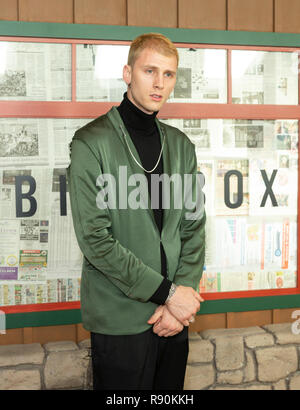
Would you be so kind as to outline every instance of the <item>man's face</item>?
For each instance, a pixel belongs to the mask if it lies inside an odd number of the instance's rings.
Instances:
[[[125,66],[123,72],[123,80],[129,85],[127,93],[129,100],[141,110],[147,114],[151,114],[155,111],[159,111],[160,109],[168,98],[174,87],[176,82],[177,60],[175,56],[166,56],[156,51],[149,48],[143,50],[135,61],[133,67],[128,65]]]

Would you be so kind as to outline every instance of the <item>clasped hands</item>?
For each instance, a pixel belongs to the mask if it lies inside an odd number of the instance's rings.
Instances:
[[[193,288],[179,285],[174,294],[165,305],[160,305],[155,311],[148,321],[148,324],[153,324],[153,332],[160,336],[168,337],[173,336],[182,331],[184,326],[188,326],[196,314],[200,309],[200,303],[204,301],[204,299]]]

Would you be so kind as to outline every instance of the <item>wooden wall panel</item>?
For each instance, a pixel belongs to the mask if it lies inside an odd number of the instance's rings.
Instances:
[[[128,26],[141,26],[164,27],[177,27],[177,0],[127,0],[128,7],[127,11],[128,19]]]
[[[275,14],[274,18],[275,22],[275,32],[283,32],[300,33],[300,4],[299,0],[275,0]]]
[[[77,324],[76,330],[77,332],[77,342],[81,342],[82,340],[89,339],[90,337],[90,332],[89,332],[83,328],[82,324]]]
[[[28,344],[33,343],[33,328],[31,327],[25,327],[27,328],[23,328],[23,342],[24,344]]]
[[[287,323],[296,321],[291,316],[295,310],[300,311],[300,305],[299,308],[287,309],[279,309],[258,311],[240,312],[233,312],[214,314],[198,315],[195,322],[189,326],[189,332],[200,332],[207,329],[234,328],[242,328],[254,326],[262,326],[274,323]],[[39,343],[43,345],[48,342],[68,340],[78,343],[86,339],[90,339],[90,333],[83,328],[82,324],[69,325],[33,327],[7,330],[5,335],[0,335],[0,345],[31,343]]]
[[[226,8],[226,0],[210,0],[209,2],[206,0],[178,0],[178,27],[182,28],[199,29],[226,30],[227,19],[226,17],[227,13]]]
[[[72,341],[77,342],[77,338],[76,325],[72,325],[49,326],[33,327],[32,330],[32,339],[31,343],[39,343],[43,345],[48,342],[63,341]]]
[[[127,15],[126,0],[114,0],[109,2],[106,0],[74,0],[74,23],[87,24],[119,25],[127,25]]]
[[[299,303],[299,308],[287,309],[274,309],[273,314],[273,323],[284,323],[293,322],[297,319],[293,318],[292,317],[292,313],[296,311],[300,312],[300,305]]]
[[[196,316],[196,319],[194,323],[189,326],[189,331],[192,332],[200,332],[207,329],[226,328],[226,313],[221,313],[219,314],[214,314],[200,315]]]
[[[21,328],[17,329],[10,329],[6,330],[6,334],[0,334],[0,346],[3,345],[18,344],[22,344],[24,343],[23,334],[23,329]]]
[[[69,23],[73,23],[73,0],[53,0],[49,1],[31,0],[19,0],[19,20],[23,21],[40,22],[52,22]]]
[[[254,31],[273,32],[273,0],[228,0],[228,30],[241,30]]]
[[[178,0],[178,11],[177,7],[177,0],[114,0],[110,2],[103,0],[54,0],[50,2],[37,0],[0,0],[0,20],[10,20],[73,23],[126,25],[128,16],[128,25],[170,27],[239,30],[289,32],[300,33],[300,0],[209,0]],[[228,21],[228,26],[226,26],[226,13]]]
[[[0,20],[8,20],[17,21],[18,19],[18,0],[9,0],[11,1],[4,0],[0,0]]]
[[[237,312],[231,312],[227,313],[227,328],[240,328],[256,326],[260,326],[272,323],[272,310],[261,310],[263,311]]]

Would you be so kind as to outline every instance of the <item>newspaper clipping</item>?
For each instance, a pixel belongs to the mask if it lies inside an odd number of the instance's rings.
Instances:
[[[15,42],[1,42],[0,47],[0,100],[31,101],[64,101],[71,100],[71,44],[58,44]]]
[[[68,145],[75,131],[91,120],[85,119],[0,119],[0,293],[0,306],[42,303],[75,301],[79,300],[82,256],[78,246],[73,227],[67,185],[66,189],[66,210],[62,214],[61,203],[61,184],[67,184],[65,176],[69,160],[69,152]],[[25,215],[34,205],[25,197],[20,199],[16,182],[17,177],[23,177],[22,193],[27,193],[34,186],[33,196],[37,206],[33,216]],[[20,203],[21,211],[25,216],[17,217],[18,208],[15,203]]]
[[[297,286],[297,245],[298,124],[296,120],[238,120],[170,119],[165,122],[178,127],[187,134],[196,147],[198,171],[203,173],[205,178],[204,192],[205,196],[205,207],[207,216],[205,268],[200,285],[201,292],[219,292],[249,290],[293,288]]]
[[[195,145],[199,172],[204,175],[205,208],[207,217],[205,266],[200,286],[201,293],[267,289],[296,288],[297,280],[298,126],[297,120],[190,119],[166,119],[162,121],[181,129]],[[90,119],[24,118],[0,118],[0,306],[73,301],[79,300],[82,257],[74,232],[65,170],[69,163],[69,143],[77,129],[88,123]],[[71,45],[11,41],[0,44],[0,101],[72,101],[72,66]],[[232,50],[232,103],[237,104],[298,104],[298,54],[293,52],[272,52],[245,50]],[[227,50],[180,47],[180,61],[175,88],[168,100],[172,103],[227,103]],[[124,45],[76,44],[76,101],[121,101],[126,88],[122,75],[122,68],[127,61],[128,47]]]

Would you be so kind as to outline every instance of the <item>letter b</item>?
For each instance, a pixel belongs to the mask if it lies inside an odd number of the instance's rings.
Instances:
[[[34,193],[36,189],[36,183],[35,179],[31,176],[26,175],[28,176],[15,176],[16,198],[16,217],[28,217],[32,216],[36,213],[37,207],[37,203],[36,199],[32,196]],[[25,212],[23,211],[22,202],[23,198],[29,200],[30,204],[30,206],[29,210]],[[29,191],[26,193],[22,193],[22,183],[26,181],[29,183]]]

